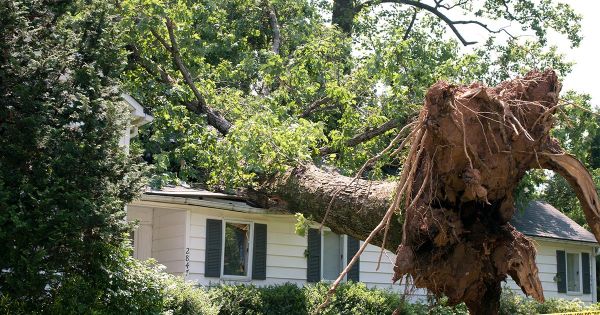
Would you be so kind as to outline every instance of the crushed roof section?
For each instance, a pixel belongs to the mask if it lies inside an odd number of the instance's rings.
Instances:
[[[542,201],[532,201],[526,206],[524,210],[518,209],[513,216],[510,223],[519,231],[526,235],[531,236],[592,243],[597,243],[594,235],[581,226],[551,205]]]

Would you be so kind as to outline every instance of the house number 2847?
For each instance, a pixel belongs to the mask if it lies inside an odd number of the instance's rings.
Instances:
[[[186,248],[185,255],[185,275],[187,276],[189,273],[190,258],[189,257],[190,249],[188,248]]]

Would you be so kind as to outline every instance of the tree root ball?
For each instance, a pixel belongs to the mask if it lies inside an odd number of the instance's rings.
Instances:
[[[441,81],[430,88],[416,128],[420,128],[422,136],[411,144],[421,155],[408,156],[417,167],[414,175],[406,178],[412,188],[405,199],[410,201],[405,203],[402,243],[398,246],[394,280],[410,275],[417,287],[427,288],[431,293],[448,296],[450,303],[466,302],[471,314],[498,314],[501,282],[509,274],[526,294],[542,302],[544,297],[535,262],[535,248],[530,240],[516,230],[508,223],[514,212],[513,191],[527,170],[542,167],[548,153],[562,153],[549,133],[554,121],[552,114],[558,106],[558,96],[561,86],[554,71],[549,70],[542,72],[531,72],[524,77],[504,82],[493,88],[477,83],[467,86],[455,86]]]

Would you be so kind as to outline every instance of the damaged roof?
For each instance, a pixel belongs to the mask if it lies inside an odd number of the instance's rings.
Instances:
[[[594,235],[565,215],[548,203],[541,201],[532,201],[526,206],[524,211],[518,209],[513,216],[510,223],[519,231],[526,235],[530,236],[591,243],[597,243]],[[238,202],[245,202],[244,198],[240,196],[212,192],[207,190],[199,189],[195,189],[179,186],[168,186],[158,190],[148,189],[144,194],[151,195],[157,195],[188,198],[217,201],[220,200],[225,203]]]
[[[526,206],[524,210],[517,210],[513,216],[510,223],[519,231],[528,236],[542,237],[555,239],[595,243],[597,242],[593,234],[562,213],[557,209],[548,203],[541,201],[532,201]]]

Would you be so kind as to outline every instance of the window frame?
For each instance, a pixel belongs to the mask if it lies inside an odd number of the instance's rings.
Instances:
[[[581,253],[572,251],[565,250],[565,274],[566,294],[571,295],[581,295],[583,291],[583,275],[582,260]],[[568,255],[570,254],[577,255],[578,259],[579,275],[578,274],[579,280],[579,290],[577,291],[573,291],[569,289],[569,283],[570,279],[571,281],[573,280],[569,278],[569,262]]]
[[[254,222],[250,221],[231,219],[222,219],[222,225],[221,256],[221,273],[220,278],[226,280],[250,281],[252,276],[252,269],[254,238]],[[238,275],[228,275],[224,274],[225,241],[226,227],[227,223],[243,224],[247,224],[249,226],[248,245],[248,251],[247,270],[246,275],[242,276]]]
[[[324,257],[325,246],[324,237],[325,232],[329,232],[334,234],[340,237],[342,257],[340,257],[341,261],[341,268],[340,273],[347,267],[347,235],[345,234],[340,235],[332,231],[328,228],[324,228],[320,234],[321,249],[320,256],[320,279],[322,282],[331,283],[335,281],[335,279],[331,280],[327,279],[324,279],[323,275],[324,271],[323,265]],[[342,281],[347,281],[347,275],[344,275]],[[339,278],[339,273],[338,276]]]

